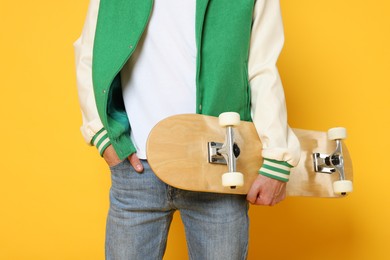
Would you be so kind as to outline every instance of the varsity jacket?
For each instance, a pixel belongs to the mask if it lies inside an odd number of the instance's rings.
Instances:
[[[253,121],[263,145],[262,154],[264,161],[260,174],[283,181],[288,181],[290,168],[298,164],[300,152],[299,142],[287,123],[287,115],[283,88],[276,65],[277,60],[284,42],[283,28],[278,0],[197,0],[196,7],[195,35],[197,48],[196,95],[196,113],[217,116],[222,112],[234,111],[239,113],[242,120]],[[81,131],[87,143],[95,145],[101,153],[111,144],[121,159],[137,151],[130,137],[131,123],[124,109],[120,76],[120,71],[135,50],[149,19],[153,5],[153,0],[91,0],[85,24],[81,36],[75,43],[77,81],[83,120]]]

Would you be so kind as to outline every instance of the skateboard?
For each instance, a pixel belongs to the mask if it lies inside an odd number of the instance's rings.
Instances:
[[[250,122],[240,121],[239,114],[232,112],[226,112],[217,117],[195,114],[186,114],[169,117],[157,123],[150,133],[147,143],[147,158],[152,169],[161,180],[169,185],[186,190],[206,192],[237,194],[247,194],[252,183],[258,175],[263,159],[261,155],[262,144],[256,131],[254,124]],[[291,170],[290,179],[287,185],[287,196],[336,197],[343,197],[352,191],[352,180],[353,176],[352,163],[347,147],[343,141],[346,137],[346,129],[338,127],[325,132],[297,129],[293,129],[301,144],[301,158],[299,164]]]

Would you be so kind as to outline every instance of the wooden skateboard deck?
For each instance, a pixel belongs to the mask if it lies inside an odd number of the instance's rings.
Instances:
[[[262,145],[253,123],[242,121],[240,125],[234,127],[235,142],[240,148],[240,155],[237,160],[237,171],[244,174],[244,186],[233,189],[222,186],[221,177],[223,173],[227,172],[227,165],[211,164],[208,159],[208,142],[225,142],[225,128],[220,126],[217,117],[193,114],[186,114],[169,117],[161,121],[152,129],[147,142],[147,153],[148,161],[152,169],[161,180],[170,185],[181,189],[205,192],[240,194],[246,194],[257,175],[262,163],[261,151]],[[329,141],[325,132],[297,129],[293,129],[301,144],[301,158],[298,166],[291,170],[290,179],[287,185],[287,196],[338,197],[342,196],[333,192],[333,182],[339,180],[339,173],[328,174],[315,172],[313,164],[313,153],[331,154],[335,151],[336,145],[335,141]],[[352,181],[352,163],[346,145],[342,143],[345,179]]]

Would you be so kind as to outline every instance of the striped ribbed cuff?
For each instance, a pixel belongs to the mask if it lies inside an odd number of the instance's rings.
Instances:
[[[101,156],[103,156],[103,154],[106,148],[111,144],[106,130],[103,127],[101,130],[96,133],[91,142],[98,150]]]
[[[288,182],[290,174],[290,170],[292,166],[286,162],[282,161],[273,160],[264,158],[264,161],[262,166],[259,171],[259,174],[275,179],[285,182]]]

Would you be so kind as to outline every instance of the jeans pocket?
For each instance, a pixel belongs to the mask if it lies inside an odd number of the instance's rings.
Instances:
[[[110,172],[114,172],[116,169],[120,169],[123,168],[124,164],[126,163],[127,159],[125,159],[120,162],[112,166],[109,166],[109,169],[112,171]]]

